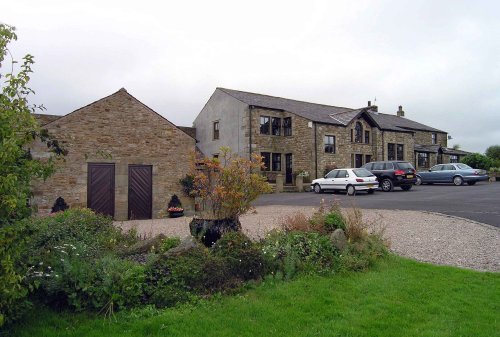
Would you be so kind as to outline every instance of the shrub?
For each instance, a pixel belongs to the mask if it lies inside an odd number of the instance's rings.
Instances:
[[[261,250],[256,247],[256,244],[251,241],[247,236],[240,232],[228,232],[219,240],[215,243],[212,249],[213,256],[225,259],[228,267],[228,272],[231,277],[243,280],[257,279],[263,276],[264,266],[264,262]]]
[[[30,233],[28,245],[29,249],[29,261],[33,263],[37,263],[51,257],[50,256],[55,246],[61,246],[65,244],[77,245],[82,248],[81,254],[89,258],[96,258],[102,256],[106,253],[124,247],[128,246],[137,241],[137,239],[133,234],[128,236],[123,234],[121,230],[114,226],[110,217],[96,214],[91,209],[70,209],[63,212],[59,212],[49,216],[43,217],[33,217],[24,221]]]
[[[343,216],[340,212],[331,212],[325,215],[324,226],[327,231],[329,232],[333,232],[334,230],[339,228],[345,230],[346,228],[345,220]]]
[[[26,298],[28,291],[28,287],[23,283],[24,279],[25,267],[23,263],[22,255],[25,250],[25,234],[22,226],[15,224],[11,225],[6,225],[0,228],[0,327],[5,323],[9,323],[13,321],[23,314],[25,310],[29,307],[29,303]]]
[[[266,271],[271,273],[279,271],[285,275],[285,278],[291,278],[297,272],[303,271],[308,272],[323,272],[331,270],[337,253],[328,236],[315,232],[291,232],[275,231],[269,233],[261,244],[266,263]]]
[[[69,307],[78,311],[87,309],[92,310],[100,310],[107,313],[111,313],[117,309],[139,305],[143,296],[143,285],[145,278],[144,267],[138,264],[109,255],[103,257],[96,260],[87,260],[80,255],[81,247],[70,245],[65,245],[60,247],[56,247],[54,251],[55,259],[48,265],[38,265],[36,269],[30,270],[30,277],[38,289],[39,298],[50,305],[58,307]]]
[[[281,228],[285,231],[291,232],[292,231],[299,231],[306,232],[315,231],[316,229],[311,222],[312,221],[302,213],[298,212],[291,215],[287,215],[283,220],[281,224]]]
[[[479,169],[489,170],[490,167],[494,165],[493,161],[491,158],[481,154],[477,153],[473,153],[466,156],[462,159],[462,163],[466,164],[474,168]]]
[[[147,266],[146,273],[146,289],[147,301],[159,307],[169,307],[188,300],[198,293],[202,293],[205,291],[204,282],[207,276],[205,266],[209,257],[207,249],[200,245],[196,247],[175,255],[163,254],[159,256],[151,263]]]
[[[159,246],[158,251],[161,253],[167,252],[169,250],[176,247],[181,243],[181,239],[178,237],[168,237],[164,239],[163,239]]]

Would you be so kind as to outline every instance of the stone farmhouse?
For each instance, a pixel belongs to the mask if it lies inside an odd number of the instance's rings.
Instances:
[[[63,197],[70,207],[89,207],[98,212],[112,216],[117,220],[158,218],[161,211],[165,211],[172,195],[176,194],[181,198],[184,207],[188,209],[193,206],[188,198],[183,198],[182,188],[178,180],[188,172],[190,157],[196,146],[192,128],[181,129],[136,99],[123,88],[115,93],[74,111],[64,116],[38,115],[39,123],[69,152],[54,174],[46,181],[34,186],[34,203],[41,213],[48,212],[58,197]],[[30,150],[34,157],[43,158],[49,155],[45,144],[37,143]]]
[[[217,157],[221,146],[228,146],[241,156],[248,156],[255,152],[262,156],[266,167],[264,172],[272,183],[280,173],[284,178],[286,184],[294,185],[296,174],[307,171],[312,179],[323,176],[325,169],[335,164],[339,167],[359,167],[368,162],[378,160],[405,160],[411,162],[418,169],[427,168],[438,163],[458,162],[467,152],[447,148],[447,132],[407,119],[401,105],[395,114],[387,114],[379,112],[377,107],[368,102],[368,106],[361,108],[349,108],[324,105],[265,95],[222,88],[216,89],[195,120],[193,125],[196,130],[197,146],[204,155]]]

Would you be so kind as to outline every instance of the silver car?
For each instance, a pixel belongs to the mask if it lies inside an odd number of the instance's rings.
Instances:
[[[463,185],[464,182],[469,185],[473,185],[479,181],[487,181],[489,178],[485,170],[474,169],[467,165],[462,163],[455,163],[451,164],[439,164],[432,167],[427,171],[423,171],[417,172],[417,180],[416,185],[438,183],[452,183],[457,186]]]
[[[311,182],[311,190],[317,193],[320,193],[324,191],[346,191],[348,195],[353,195],[358,191],[366,191],[371,195],[378,187],[378,181],[376,176],[369,171],[363,168],[349,168],[347,169],[335,169],[329,172],[324,178],[316,179]]]

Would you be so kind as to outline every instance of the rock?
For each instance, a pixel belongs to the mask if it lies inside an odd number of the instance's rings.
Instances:
[[[122,255],[127,256],[141,254],[146,254],[150,252],[151,252],[152,247],[158,247],[161,243],[166,237],[164,234],[160,234],[152,238],[144,240],[141,240],[133,245],[129,247],[124,251]]]
[[[193,218],[190,224],[190,231],[193,236],[201,241],[205,246],[210,247],[217,241],[226,233],[232,231],[241,231],[241,224],[238,218],[216,219],[199,219]]]
[[[341,229],[337,229],[330,235],[330,239],[333,245],[340,251],[344,250],[346,248],[347,244],[347,239],[345,234],[343,230]]]
[[[196,248],[199,244],[194,237],[190,236],[185,238],[184,238],[178,246],[171,249],[166,252],[165,254],[171,256],[169,255],[174,255],[181,254],[191,249]]]

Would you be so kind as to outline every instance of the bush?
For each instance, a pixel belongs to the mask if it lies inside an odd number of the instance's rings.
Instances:
[[[89,260],[82,258],[79,252],[81,248],[71,245],[55,248],[55,254],[58,259],[54,259],[49,266],[39,265],[37,270],[30,270],[30,276],[33,282],[37,287],[40,300],[57,307],[68,307],[78,311],[85,310],[98,310],[109,313],[121,308],[137,306],[143,297],[143,286],[145,278],[144,266],[109,255],[103,257],[96,260]]]
[[[164,239],[161,242],[158,249],[160,253],[164,253],[168,251],[173,248],[177,247],[181,243],[181,239],[178,237],[168,237]]]
[[[477,153],[473,153],[466,156],[462,159],[462,163],[466,164],[472,167],[472,168],[479,169],[489,170],[490,167],[494,165],[493,161],[491,158],[481,154]]]
[[[212,249],[212,254],[216,257],[225,259],[228,267],[228,272],[231,277],[240,279],[244,281],[252,279],[257,279],[263,276],[264,266],[264,262],[261,250],[256,247],[256,244],[251,241],[247,236],[240,232],[228,232],[219,240],[215,243]]]
[[[325,215],[324,225],[325,229],[329,232],[332,232],[337,229],[339,228],[344,230],[346,229],[346,225],[345,220],[343,216],[340,212],[331,212]]]
[[[29,306],[29,303],[26,298],[28,294],[28,288],[24,283],[24,275],[26,268],[21,257],[25,249],[25,237],[24,228],[16,224],[11,225],[6,225],[0,228],[0,327],[5,323],[9,323],[20,317]]]
[[[323,272],[331,270],[337,253],[328,236],[315,232],[291,232],[275,231],[269,233],[262,243],[262,249],[266,262],[266,271],[269,273],[282,272],[287,279],[292,278],[296,272]]]
[[[95,214],[91,209],[70,209],[63,212],[59,212],[49,216],[43,217],[33,217],[24,221],[30,233],[28,245],[29,257],[29,261],[33,263],[37,263],[51,257],[50,256],[55,247],[68,244],[81,247],[81,251],[82,257],[91,258],[101,257],[107,253],[130,245],[136,242],[137,238],[133,235],[124,235],[120,229],[114,226],[111,218],[106,216]]]
[[[207,261],[209,257],[207,249],[200,245],[196,247],[174,255],[164,254],[159,256],[151,263],[147,266],[146,273],[146,289],[147,301],[158,307],[169,307],[188,300],[198,293],[202,293],[206,290],[204,286],[207,275],[205,274]]]

